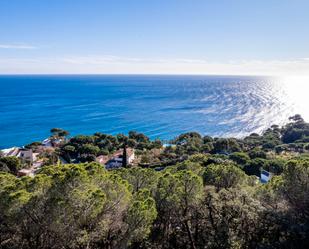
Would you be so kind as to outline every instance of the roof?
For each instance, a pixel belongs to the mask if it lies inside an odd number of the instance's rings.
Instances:
[[[20,176],[33,176],[34,175],[33,170],[34,169],[22,169],[18,171],[17,175]]]
[[[9,148],[1,150],[5,157],[6,156],[17,156],[18,152],[19,152],[20,148],[16,147],[13,147]]]
[[[21,173],[31,173],[32,171],[32,169],[22,169],[17,172]]]
[[[272,175],[271,173],[265,170],[262,170],[261,172],[260,179],[261,183],[266,183],[271,179]]]
[[[123,154],[123,149],[120,149],[118,150],[111,156],[112,158],[122,156]],[[133,155],[134,153],[134,149],[132,148],[128,148],[126,149],[127,155],[127,157],[129,157]]]
[[[98,162],[101,164],[105,164],[110,161],[113,160],[117,159],[118,158],[122,158],[123,153],[123,149],[119,149],[121,150],[118,150],[111,155],[107,156],[109,155],[102,155],[97,157],[96,160]],[[134,153],[134,149],[132,148],[127,148],[127,158],[131,157]]]
[[[21,157],[33,157],[33,153],[31,149],[26,149],[22,148],[24,149],[20,149],[18,155],[16,156]]]
[[[42,145],[48,147],[52,147],[52,144],[50,138],[48,138],[42,141]]]
[[[100,163],[101,164],[105,164],[109,161],[110,157],[105,155],[101,155],[100,157],[99,155],[96,159],[96,161]]]

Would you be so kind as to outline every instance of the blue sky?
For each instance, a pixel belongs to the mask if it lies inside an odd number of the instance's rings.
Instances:
[[[309,70],[309,0],[261,0],[257,1],[241,0],[52,0],[2,0],[0,4],[0,73],[173,73],[226,74],[306,74]]]

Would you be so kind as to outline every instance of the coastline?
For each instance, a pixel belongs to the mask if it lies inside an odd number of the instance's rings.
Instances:
[[[0,77],[0,83],[3,87],[0,98],[3,108],[3,114],[0,118],[2,130],[0,134],[0,147],[4,148],[16,145],[21,146],[34,140],[42,140],[48,136],[48,128],[59,126],[71,131],[72,134],[91,134],[99,131],[110,134],[127,133],[131,130],[135,130],[145,133],[151,138],[171,139],[184,132],[195,131],[213,136],[238,137],[243,137],[253,132],[260,133],[273,123],[281,124],[297,111],[282,92],[280,83],[263,77],[196,76],[153,76],[145,75],[128,77],[115,75],[65,76],[38,76],[11,76],[7,78]],[[21,91],[22,84],[28,87]]]

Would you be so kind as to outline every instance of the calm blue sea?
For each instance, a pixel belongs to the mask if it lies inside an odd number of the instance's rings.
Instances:
[[[49,136],[49,130],[54,127],[59,127],[69,130],[73,135],[80,134],[91,134],[95,132],[101,132],[113,134],[126,133],[131,130],[136,130],[145,133],[152,138],[170,139],[181,133],[189,131],[196,131],[214,136],[243,136],[252,132],[260,132],[273,123],[283,124],[289,115],[294,113],[294,103],[289,100],[284,88],[276,79],[259,77],[203,76],[153,76],[149,75],[131,76],[100,75],[46,76],[0,76],[0,149],[16,145],[20,146],[35,141],[41,140]]]

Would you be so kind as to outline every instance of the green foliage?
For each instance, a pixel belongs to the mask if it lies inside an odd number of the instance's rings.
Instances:
[[[180,154],[184,152],[185,152],[190,155],[199,152],[203,144],[203,140],[200,134],[196,132],[191,132],[183,134],[182,134],[179,136],[174,140],[171,142],[177,145],[176,149],[176,153]]]
[[[78,162],[86,162],[95,161],[95,157],[99,155],[108,155],[115,152],[117,150],[122,149],[125,147],[129,147],[137,149],[141,151],[148,150],[155,148],[161,148],[162,144],[160,140],[150,141],[150,139],[146,136],[144,134],[131,131],[128,136],[123,134],[119,134],[115,136],[110,135],[101,133],[96,133],[91,136],[80,135],[73,137],[66,143],[62,145],[60,149],[60,153],[63,157],[69,161],[74,160]]]
[[[27,145],[25,145],[25,148],[34,150],[38,148],[38,147],[42,145],[42,143],[37,141],[38,142],[33,142]]]
[[[244,171],[249,175],[253,175],[260,176],[261,170],[264,169],[268,169],[268,161],[264,159],[260,158],[256,158],[251,160],[250,160],[244,168]]]
[[[233,138],[220,138],[216,139],[213,145],[214,147],[214,149],[213,149],[215,153],[226,153],[226,154],[234,152],[241,151],[241,147],[237,140]]]
[[[203,177],[205,186],[206,185],[212,185],[216,186],[217,189],[226,188],[236,187],[237,186],[246,183],[247,178],[245,174],[242,170],[235,166],[230,164],[231,165],[215,165],[213,164],[206,167]]]
[[[74,146],[70,145],[67,145],[63,147],[63,150],[68,153],[74,153],[76,151]]]
[[[260,135],[252,134],[244,139],[203,137],[195,132],[184,133],[172,141],[173,145],[163,148],[160,140],[151,141],[146,135],[132,131],[127,135],[120,134],[115,136],[99,133],[89,136],[80,135],[72,138],[60,147],[60,155],[78,162],[95,160],[96,155],[109,154],[121,148],[132,147],[136,149],[139,156],[149,163],[149,169],[136,167],[107,171],[98,163],[87,163],[44,166],[34,178],[26,177],[19,178],[7,172],[0,172],[0,248],[27,249],[86,248],[91,249],[138,248],[145,249],[190,248],[194,249],[211,248],[306,248],[309,243],[309,157],[304,152],[307,148],[307,125],[301,117],[296,115],[283,128],[273,125]],[[19,168],[18,159],[1,157],[0,160],[3,171],[15,172]],[[259,183],[258,178],[261,168],[274,174],[267,184]],[[60,129],[54,129],[55,136],[61,136]],[[152,169],[154,160],[158,171]],[[52,152],[57,155],[58,150]]]
[[[293,208],[299,212],[302,212],[305,216],[309,209],[309,159],[301,159],[299,160],[292,160],[288,162],[285,166],[282,176],[282,185],[279,191],[282,193],[292,206]]]
[[[4,173],[0,174],[0,207],[2,211],[0,217],[2,222],[1,227],[1,238],[5,238],[6,247],[15,248],[82,248],[86,246],[97,249],[99,246],[116,248],[125,247],[132,243],[144,239],[150,232],[151,225],[157,215],[154,201],[147,189],[141,189],[134,194],[134,199],[129,189],[129,184],[121,178],[102,169],[99,164],[87,164],[46,167],[34,178],[16,178]],[[10,233],[12,228],[14,232],[14,236]],[[9,230],[4,228],[10,226]]]
[[[190,156],[188,159],[188,161],[201,164],[201,165],[206,166],[209,158],[209,156],[204,154],[197,154]]]
[[[248,154],[250,155],[248,156],[252,159],[259,158],[265,159],[267,158],[267,154],[265,153],[266,152],[258,148],[256,148],[251,150],[250,150]]]
[[[282,173],[286,162],[287,161],[281,158],[277,158],[275,159],[270,159],[267,164],[267,165],[264,166],[264,169],[274,174],[278,175]]]
[[[132,192],[135,193],[141,190],[142,189],[147,189],[151,191],[152,192],[154,192],[157,184],[158,178],[158,173],[151,169],[135,168],[131,168],[129,169],[122,169],[118,171],[115,172],[115,174],[120,175],[122,179],[126,180],[130,184],[132,188]]]
[[[17,174],[18,170],[20,170],[22,167],[21,162],[17,157],[11,156],[7,156],[9,157],[0,157],[0,171],[11,172],[13,174]]]
[[[127,215],[125,220],[128,225],[128,228],[126,234],[126,240],[134,242],[147,238],[151,231],[151,225],[157,216],[157,212],[156,208],[155,201],[151,196],[150,190],[145,189],[141,189],[136,192],[134,196]]]
[[[204,171],[204,169],[201,164],[203,162],[194,162],[190,160],[186,160],[186,161],[179,163],[175,166],[175,172],[178,171],[182,171],[187,170],[185,171],[190,171],[200,176],[202,176]]]
[[[285,143],[292,143],[296,141],[297,140],[301,139],[306,136],[309,136],[309,124],[305,122],[304,121],[300,115],[296,115],[292,117],[289,119],[293,121],[282,128],[282,141]]]
[[[197,154],[185,161],[160,172],[151,169],[133,168],[114,171],[106,171],[98,163],[77,164],[45,167],[33,178],[27,177],[17,178],[12,174],[0,173],[0,220],[1,248],[93,248],[204,248],[208,248],[254,248],[258,245],[264,248],[302,248],[306,244],[308,233],[306,228],[309,223],[308,204],[309,160],[304,157],[292,160],[283,166],[275,158],[268,161],[271,166],[280,165],[281,175],[273,178],[267,185],[254,184],[239,167],[232,164],[208,164],[209,156]],[[258,158],[250,161],[265,160]]]
[[[242,165],[246,165],[250,159],[250,158],[247,153],[241,152],[235,152],[231,154],[230,153],[229,158],[232,160],[236,163]]]
[[[65,137],[69,135],[69,132],[63,129],[59,128],[52,128],[50,131],[54,137]]]
[[[100,152],[100,148],[97,146],[95,146],[91,144],[85,144],[83,145],[82,145],[80,149],[79,148],[80,153],[85,154],[89,154],[96,155]]]
[[[152,161],[150,161],[151,159],[149,155],[147,154],[143,154],[141,157],[140,163],[143,164],[148,164]]]

